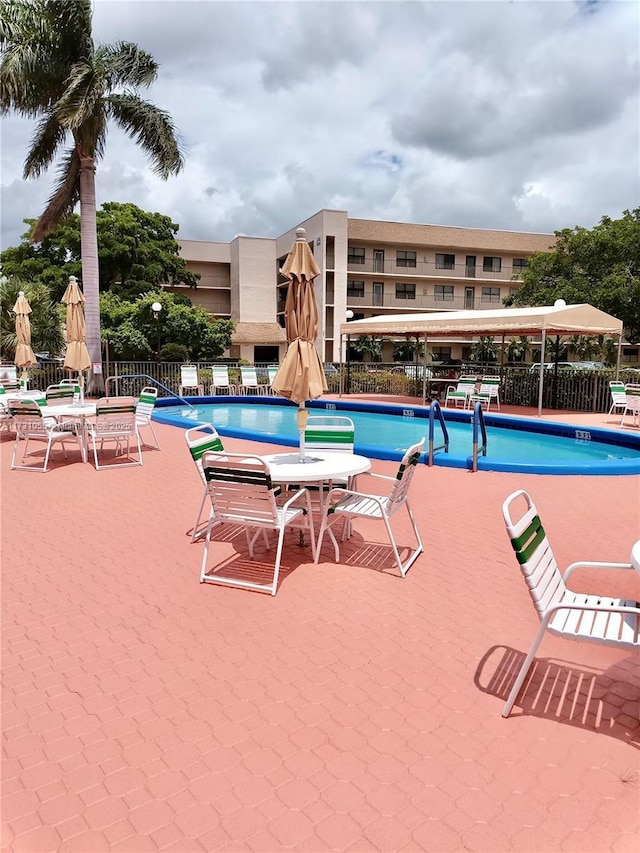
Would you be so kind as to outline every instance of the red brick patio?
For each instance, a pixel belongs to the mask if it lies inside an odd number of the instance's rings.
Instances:
[[[11,438],[1,438],[3,610],[3,851],[13,851],[334,851],[636,851],[640,826],[640,677],[638,656],[545,638],[533,678],[507,721],[499,716],[517,663],[531,642],[537,621],[504,531],[500,506],[508,492],[525,486],[535,499],[558,557],[565,564],[579,558],[625,561],[640,532],[640,477],[543,477],[418,467],[412,500],[427,549],[403,581],[393,572],[381,528],[359,523],[337,566],[328,547],[318,567],[290,535],[277,597],[198,583],[202,546],[186,537],[202,492],[180,430],[157,425],[162,451],[145,450],[143,467],[96,472],[91,464],[57,464],[45,475],[9,471]],[[640,577],[620,572],[603,584],[601,573],[583,571],[575,583],[640,598]],[[247,570],[244,536],[230,532],[212,552]],[[394,464],[374,461],[374,471],[392,472]],[[229,449],[248,447],[246,442],[226,439]],[[579,421],[604,423],[605,416],[584,416]],[[398,540],[410,542],[407,526]]]

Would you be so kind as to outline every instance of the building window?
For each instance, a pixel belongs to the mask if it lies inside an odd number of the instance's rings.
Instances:
[[[417,253],[412,251],[397,251],[396,256],[396,265],[399,267],[409,267],[416,268]]]
[[[361,247],[348,247],[348,265],[361,265],[365,263],[365,248]]]
[[[347,298],[364,298],[364,285],[365,285],[364,281],[347,280]]]
[[[502,259],[499,257],[491,257],[485,256],[483,259],[483,272],[501,272],[501,267]]]
[[[512,264],[513,270],[513,274],[520,274],[527,268],[528,264],[528,258],[513,258],[513,262]]]
[[[439,346],[434,346],[432,349],[432,360],[438,362],[448,362],[451,358],[451,347]]]
[[[396,283],[395,288],[395,293],[396,299],[416,299],[416,291],[414,283]]]
[[[434,291],[434,295],[435,301],[453,301],[454,295],[454,287],[451,285],[435,285]]]
[[[481,302],[490,303],[500,303],[500,288],[496,287],[482,287],[481,298]]]
[[[455,254],[450,254],[436,253],[435,258],[435,263],[436,269],[444,269],[453,270],[455,266]]]
[[[638,350],[634,348],[622,348],[622,355],[623,359],[627,362],[638,362]]]

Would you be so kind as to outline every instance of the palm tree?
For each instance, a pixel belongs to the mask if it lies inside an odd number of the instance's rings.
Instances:
[[[174,125],[168,113],[139,97],[136,90],[150,85],[156,79],[158,66],[151,55],[129,42],[95,46],[92,37],[92,9],[90,0],[5,0],[0,9],[0,115],[10,111],[39,120],[24,166],[24,179],[39,176],[62,154],[54,191],[33,230],[30,240],[40,243],[80,201],[81,228],[82,280],[86,303],[87,345],[93,362],[101,360],[100,336],[98,251],[97,247],[95,173],[96,164],[104,155],[108,122],[113,120],[146,151],[155,172],[165,179],[181,170],[183,162]],[[100,376],[91,376],[88,391],[101,391],[103,384]],[[63,150],[69,134],[74,144]]]
[[[49,289],[43,282],[28,282],[12,277],[0,279],[0,360],[13,361],[17,340],[15,332],[15,317],[13,310],[19,291],[23,290],[32,310],[30,317],[32,349],[36,352],[49,352],[52,357],[59,356],[64,346],[64,310],[62,305],[52,301]]]

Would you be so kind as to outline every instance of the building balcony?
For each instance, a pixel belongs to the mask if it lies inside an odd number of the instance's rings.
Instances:
[[[433,294],[429,295],[417,293],[415,298],[403,298],[384,294],[380,296],[371,294],[360,297],[348,295],[347,302],[349,308],[360,311],[364,309],[385,309],[401,311],[406,313],[423,311],[484,310],[503,308],[502,298],[508,295],[506,289],[499,298],[483,299],[479,294],[474,296],[456,295],[449,299],[436,298]]]
[[[361,263],[349,258],[347,266],[349,278],[357,278],[363,274],[370,275],[391,276],[401,279],[409,279],[413,277],[432,278],[451,278],[508,281],[520,275],[523,271],[521,267],[515,267],[502,263],[500,269],[484,269],[481,261],[475,266],[464,264],[455,264],[451,266],[439,266],[433,261],[398,262],[394,260],[366,259]]]

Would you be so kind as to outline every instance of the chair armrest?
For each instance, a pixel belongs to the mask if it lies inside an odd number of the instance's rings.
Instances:
[[[307,488],[302,488],[296,491],[295,491],[293,495],[285,501],[282,505],[282,509],[285,510],[302,496],[306,497],[308,493]]]
[[[368,471],[354,476],[361,477],[370,477],[376,479],[384,480],[390,482],[396,481],[396,476],[385,475]]]
[[[627,606],[619,605],[615,606],[599,604],[595,604],[557,603],[549,607],[544,614],[544,619],[547,623],[550,617],[555,613],[562,610],[571,610],[612,613],[619,613],[628,614],[640,617],[640,606]]]
[[[612,569],[633,569],[632,563],[617,563],[585,561],[578,561],[569,565],[563,574],[563,581],[566,581],[575,569],[583,567],[591,568]]]

